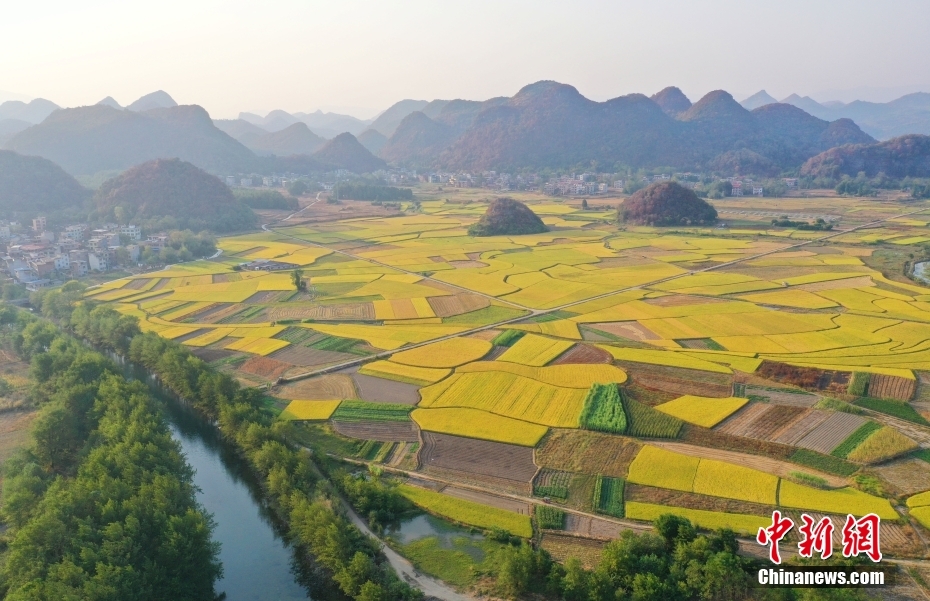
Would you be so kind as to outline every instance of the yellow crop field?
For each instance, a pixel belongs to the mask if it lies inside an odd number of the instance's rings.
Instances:
[[[472,338],[454,338],[394,354],[391,358],[392,362],[421,367],[446,368],[454,367],[479,360],[491,350],[492,344],[488,341]]]
[[[919,507],[930,506],[930,491],[926,491],[912,496],[908,498],[906,503],[908,507],[913,508]]]
[[[873,433],[847,455],[848,460],[863,463],[872,463],[885,460],[900,455],[917,448],[917,443],[890,426],[884,426]]]
[[[256,291],[282,291],[295,290],[290,273],[269,273],[269,274],[257,280]]]
[[[163,329],[159,330],[159,335],[164,338],[171,340],[194,332],[199,328],[192,326],[178,326],[170,327],[170,326]]]
[[[762,360],[755,357],[755,353],[729,353],[718,351],[691,350],[687,351],[677,351],[684,355],[728,366],[732,369],[736,369],[748,373],[754,373],[761,364]]]
[[[432,395],[425,390],[419,406],[432,408],[451,407],[470,407],[526,421],[554,427],[576,428],[587,390],[572,388],[562,388],[506,372],[488,371],[473,373],[463,373],[439,395]]]
[[[654,407],[658,410],[687,422],[708,428],[713,427],[741,408],[748,402],[747,398],[734,397],[722,398],[713,398],[690,395],[686,395]]]
[[[314,400],[292,400],[281,414],[281,418],[288,420],[315,420],[320,421],[329,419],[341,402],[341,400],[318,401]]]
[[[916,508],[912,509],[909,513],[914,518],[923,526],[928,529],[930,529],[930,506],[923,506]]]
[[[715,460],[701,459],[694,478],[692,491],[695,493],[741,500],[775,506],[779,477],[750,468]]]
[[[633,483],[688,492],[692,492],[694,479],[701,459],[665,450],[654,446],[646,445],[641,450],[631,464],[629,468],[628,480]]]
[[[256,337],[243,337],[227,345],[225,349],[242,351],[265,356],[291,344],[285,340]]]
[[[755,303],[776,305],[799,308],[810,309],[821,309],[835,307],[836,303],[813,293],[802,290],[785,290],[750,294],[740,296],[741,299]]]
[[[803,486],[787,480],[782,480],[779,493],[779,504],[784,507],[817,511],[836,514],[851,514],[859,516],[874,512],[883,519],[895,520],[900,517],[888,501],[851,488],[844,488],[836,490],[822,490]]]
[[[390,361],[377,361],[363,365],[357,373],[409,383],[420,386],[427,386],[441,380],[450,374],[451,370],[447,368],[427,368],[401,364]]]
[[[612,365],[604,364],[575,364],[555,365],[543,367],[534,367],[514,363],[494,361],[480,361],[466,364],[456,370],[459,374],[497,371],[510,373],[555,386],[587,390],[595,383],[624,383],[628,377],[624,371]]]
[[[285,330],[286,326],[260,326],[256,324],[255,326],[251,327],[241,325],[233,329],[229,336],[236,337],[269,338],[272,338]]]
[[[194,338],[185,341],[184,344],[189,346],[198,347],[204,347],[217,342],[229,335],[233,330],[233,328],[216,328]]]
[[[566,319],[539,323],[521,324],[516,324],[508,327],[520,330],[576,340],[581,340],[582,338],[576,322]]]
[[[535,447],[549,429],[547,427],[470,408],[447,408],[431,409],[417,408],[411,412],[411,417],[423,430],[531,447]]]
[[[400,493],[412,502],[431,513],[434,513],[460,523],[486,529],[499,528],[519,537],[528,538],[532,537],[532,524],[529,516],[496,508],[406,484],[400,484],[399,489]]]
[[[543,366],[563,353],[571,347],[574,343],[544,337],[533,334],[526,334],[499,357],[498,360],[533,366]]]
[[[602,345],[596,345],[600,348],[608,352],[617,360],[685,368],[728,374],[733,373],[730,369],[721,365],[676,352],[646,349],[640,349]]]
[[[743,534],[754,534],[761,528],[771,525],[771,517],[763,517],[740,514],[691,509],[630,501],[626,503],[625,512],[627,518],[652,522],[663,514],[671,514],[686,518],[692,522],[697,527],[709,530],[728,528]]]

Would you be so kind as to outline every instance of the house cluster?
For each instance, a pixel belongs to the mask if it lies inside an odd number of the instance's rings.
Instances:
[[[751,178],[745,178],[730,177],[726,179],[731,183],[732,189],[731,196],[736,197],[741,197],[749,194],[760,197],[764,196],[764,188],[761,184],[756,186]]]
[[[85,224],[72,224],[58,230],[48,229],[46,217],[39,217],[32,220],[31,228],[17,222],[0,222],[0,242],[5,248],[3,259],[7,272],[16,282],[24,285],[31,291],[51,285],[64,279],[79,278],[91,272],[107,272],[115,266],[117,249],[124,248],[130,260],[137,262],[143,249],[147,246],[159,252],[169,240],[165,234],[153,235],[142,241],[142,229],[134,224],[124,225],[108,223],[94,229]]]

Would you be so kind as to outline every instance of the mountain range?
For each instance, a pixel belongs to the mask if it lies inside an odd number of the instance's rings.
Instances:
[[[849,103],[844,103],[835,101],[820,103],[809,97],[792,94],[780,102],[793,105],[816,117],[827,120],[834,120],[842,118],[853,119],[863,131],[880,140],[885,140],[907,134],[930,134],[930,93],[919,92],[906,95],[887,103],[866,102],[857,100]],[[763,90],[741,101],[741,105],[750,110],[779,102],[773,97]]]

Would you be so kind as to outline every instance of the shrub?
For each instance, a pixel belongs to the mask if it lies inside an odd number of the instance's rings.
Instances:
[[[286,197],[276,190],[256,189],[234,189],[233,194],[236,198],[251,208],[256,209],[268,209],[295,210],[299,208],[299,204],[296,198],[292,197]]]
[[[523,331],[507,329],[496,336],[492,341],[492,345],[499,346],[510,347],[527,333]]]
[[[585,400],[580,419],[581,428],[603,432],[621,434],[627,432],[628,422],[617,384],[600,384],[596,383],[591,386]]]

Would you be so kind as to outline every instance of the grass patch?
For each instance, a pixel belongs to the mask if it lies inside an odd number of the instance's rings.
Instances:
[[[825,489],[828,488],[828,484],[826,480],[820,477],[805,473],[803,472],[793,471],[789,473],[789,478],[793,481],[800,484],[817,488]]]
[[[526,311],[512,308],[491,305],[484,308],[454,316],[448,317],[442,319],[443,324],[477,326],[509,320],[520,316],[526,313]]]
[[[895,429],[887,426],[883,426],[866,439],[848,454],[847,459],[862,463],[873,463],[889,459],[896,456],[901,455],[915,449],[917,445],[914,441],[899,432]]]
[[[864,396],[867,392],[870,379],[870,374],[867,372],[853,372],[847,387],[848,394],[856,396]]]
[[[584,406],[580,418],[581,428],[609,433],[621,434],[627,432],[628,422],[619,390],[616,384],[601,384],[595,383],[590,388],[584,402]]]
[[[547,476],[547,483],[544,485],[534,485],[533,496],[555,498],[563,501],[568,499],[570,486],[573,478],[573,474],[566,472],[550,472]]]
[[[596,512],[620,518],[625,517],[624,502],[624,489],[625,481],[620,478],[611,478],[598,475],[595,482],[593,501],[593,505]]]
[[[855,401],[856,405],[878,412],[893,416],[910,422],[926,426],[930,426],[929,422],[915,410],[912,406],[905,402],[864,397]]]
[[[320,338],[307,345],[310,349],[339,352],[363,355],[367,353],[354,349],[361,341],[354,339],[340,337],[322,334]]]
[[[798,449],[788,458],[791,462],[827,473],[840,476],[848,477],[858,470],[858,466],[852,463],[837,457],[822,454],[806,449]]]
[[[919,449],[912,454],[912,455],[917,458],[922,460],[930,464],[930,449]]]
[[[473,502],[460,499],[432,491],[404,484],[398,486],[399,492],[410,501],[429,512],[434,513],[460,523],[489,530],[497,528],[507,531],[514,535],[526,538],[532,537],[532,527],[529,516],[523,515]]]
[[[430,536],[418,539],[406,544],[393,543],[401,552],[419,571],[457,587],[465,588],[472,584],[480,574],[492,571],[499,562],[496,557],[507,546],[490,540],[475,540],[467,536],[463,535],[442,541],[438,536]]]
[[[859,415],[863,413],[862,409],[850,403],[827,397],[820,400],[814,406],[815,409],[829,410],[853,414]]]
[[[870,436],[876,431],[880,429],[881,425],[872,421],[868,421],[858,428],[845,440],[831,452],[832,456],[845,459],[852,452]]]
[[[410,413],[415,407],[409,405],[385,403],[376,403],[361,401],[343,401],[331,416],[333,420],[346,421],[409,421]]]
[[[316,456],[324,457],[329,454],[339,457],[356,457],[363,442],[357,440],[344,437],[335,432],[329,423],[300,423],[295,425],[292,430],[294,439],[302,445],[311,448]]]
[[[564,529],[566,514],[562,509],[547,505],[536,505],[534,512],[539,529],[560,530]]]
[[[512,330],[508,329],[500,333],[491,341],[494,346],[510,347],[525,335],[526,332],[518,330]]]

